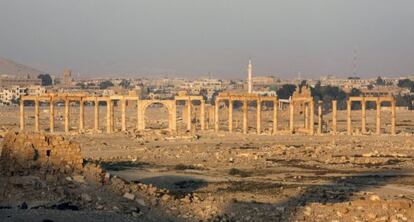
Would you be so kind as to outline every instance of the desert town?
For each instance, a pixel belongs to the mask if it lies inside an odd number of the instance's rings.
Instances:
[[[139,84],[139,90],[129,83],[129,87],[112,86],[104,90],[80,89],[68,69],[62,75],[63,83],[43,86],[41,80],[29,86],[22,79],[16,80],[16,87],[43,88],[35,93],[22,90],[15,103],[2,106],[0,120],[2,132],[0,203],[0,220],[5,221],[29,221],[34,214],[41,221],[113,221],[393,221],[414,221],[414,164],[412,152],[414,145],[414,121],[411,101],[403,104],[403,83],[411,80],[402,78],[396,81],[398,85],[387,84],[380,78],[374,80],[372,89],[357,88],[358,82],[348,90],[343,86],[321,85],[322,80],[313,85],[311,81],[292,81],[294,90],[284,96],[283,86],[272,92],[270,86],[254,82],[252,62],[248,62],[246,79],[240,87],[215,90],[208,85],[199,89],[197,93],[181,88],[171,97],[171,91],[158,90],[164,94],[142,94],[145,84]],[[335,87],[345,92],[345,96],[319,97],[315,94],[317,88]],[[399,94],[385,93],[387,89],[400,88]],[[214,98],[199,92],[213,92]]]

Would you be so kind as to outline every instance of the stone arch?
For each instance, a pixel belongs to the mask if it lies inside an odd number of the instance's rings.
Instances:
[[[146,129],[162,129],[169,128],[169,120],[168,116],[170,112],[170,108],[165,105],[165,104],[157,102],[146,104],[145,108],[143,106],[144,125]]]
[[[141,130],[145,130],[145,114],[148,107],[153,104],[160,104],[167,108],[168,114],[168,123],[169,127],[168,127],[170,131],[175,131],[176,129],[176,109],[175,100],[140,100],[138,103],[138,129]]]

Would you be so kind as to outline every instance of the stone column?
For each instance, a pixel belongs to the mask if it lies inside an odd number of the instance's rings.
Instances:
[[[278,129],[278,101],[277,99],[273,101],[273,134],[275,135],[277,133]]]
[[[391,103],[391,134],[394,135],[396,134],[396,102],[394,98]]]
[[[36,96],[35,103],[35,130],[37,133],[40,129],[39,124],[40,126],[39,120],[40,114],[39,101],[39,100]]]
[[[350,135],[352,134],[352,126],[351,113],[351,109],[352,101],[349,99],[348,98],[347,105],[347,134]]]
[[[176,125],[176,105],[174,100],[174,104],[171,104],[171,106],[168,110],[169,112],[169,129],[172,133],[173,132],[177,130]]]
[[[230,98],[228,101],[229,103],[228,118],[228,126],[229,132],[232,132],[233,128],[233,102]]]
[[[49,116],[50,125],[49,127],[50,133],[54,133],[54,112],[55,114],[54,102],[53,98],[50,99],[49,108],[49,114],[50,118]]]
[[[261,103],[260,99],[257,100],[257,104],[256,113],[257,111],[256,118],[256,126],[257,134],[259,135],[261,132]]]
[[[112,118],[111,111],[112,102],[109,98],[107,101],[107,111],[106,115],[107,113],[106,121],[107,129],[107,133],[111,133],[112,132],[111,125],[112,120],[111,116]]]
[[[319,100],[318,103],[318,128],[317,132],[319,135],[322,134],[322,127],[323,121],[322,108],[323,102]]]
[[[335,134],[337,133],[337,100],[333,100],[332,103],[332,133]]]
[[[23,131],[25,127],[25,114],[24,105],[24,101],[20,96],[20,130]]]
[[[309,130],[309,134],[312,135],[314,134],[314,108],[315,110],[313,98],[309,101],[310,107],[310,117]]]
[[[307,103],[305,103],[304,122],[304,128],[308,130],[309,128],[309,104]]]
[[[215,105],[214,123],[215,127],[215,131],[218,132],[219,130],[219,99],[216,98]]]
[[[187,122],[188,111],[187,106],[187,102],[188,101],[184,100],[185,103],[183,107],[182,108],[181,118],[184,125],[187,127],[187,123],[188,121]]]
[[[361,131],[362,133],[366,133],[366,104],[365,97],[362,97],[361,104]]]
[[[144,106],[143,101],[137,101],[137,129],[140,130],[144,130],[145,128],[145,122],[144,113],[145,109],[144,111]]]
[[[191,113],[192,107],[192,102],[190,98],[189,98],[187,102],[187,128],[188,131],[191,131],[192,123]]]
[[[200,120],[201,130],[205,130],[206,129],[205,122],[206,122],[205,119],[205,102],[206,101],[202,100],[200,102]]]
[[[214,120],[215,106],[211,105],[207,105],[209,106],[206,106],[206,112],[207,110],[206,116],[207,114],[206,125],[206,129],[210,129],[214,124]]]
[[[80,110],[79,125],[79,131],[82,132],[83,132],[84,128],[84,102],[82,98],[79,102],[80,102]]]
[[[290,133],[294,133],[294,103],[292,99],[289,104],[289,125]]]
[[[94,114],[94,128],[95,132],[98,132],[99,130],[99,102],[96,96],[95,99]]]
[[[114,132],[115,128],[115,115],[114,111],[115,107],[114,101],[111,101],[110,106],[111,110],[110,108],[110,118],[111,116],[110,120],[111,118],[110,124],[111,132]]]
[[[66,134],[67,133],[69,132],[70,128],[69,123],[70,125],[70,102],[68,98],[66,98],[65,101],[65,115],[64,120],[65,118],[64,126]]]
[[[244,100],[243,103],[243,133],[246,134],[248,133],[248,100]]]
[[[126,102],[127,102],[125,98],[124,97],[121,101],[121,125],[122,131],[126,131]]]
[[[141,107],[140,103],[142,102],[139,100],[138,99],[136,103],[137,107],[137,116],[136,120],[137,118],[136,126],[137,130],[141,130],[140,119],[142,115]]]
[[[376,104],[376,132],[377,134],[381,134],[381,102],[378,97]]]
[[[174,100],[174,105],[171,107],[173,107],[172,110],[173,110],[172,115],[172,128],[174,131],[178,131],[177,130],[176,122],[177,124],[176,115],[177,111],[176,110],[176,103]]]

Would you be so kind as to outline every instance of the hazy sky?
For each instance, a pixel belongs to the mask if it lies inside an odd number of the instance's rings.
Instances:
[[[259,75],[273,74],[285,78],[296,76],[301,72],[303,77],[317,77],[321,75],[334,74],[341,76],[350,76],[353,71],[354,48],[357,52],[357,73],[361,76],[373,76],[382,75],[393,76],[414,74],[414,0],[409,0],[0,0],[0,56],[14,60],[48,72],[59,73],[67,67],[84,75],[94,75],[114,73],[128,73],[138,76],[152,76],[166,74],[184,76],[198,76],[210,73],[217,77],[226,78],[245,78],[248,57],[252,57],[254,65],[254,74]]]

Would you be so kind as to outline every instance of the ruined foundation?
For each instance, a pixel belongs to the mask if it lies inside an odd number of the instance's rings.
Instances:
[[[73,143],[65,139],[61,136],[32,133],[23,133],[10,132],[6,136],[4,141],[0,158],[1,169],[8,175],[22,175],[30,174],[32,170],[37,169],[59,171],[65,173],[71,173],[82,169],[83,160],[81,153],[80,145],[76,143]]]

